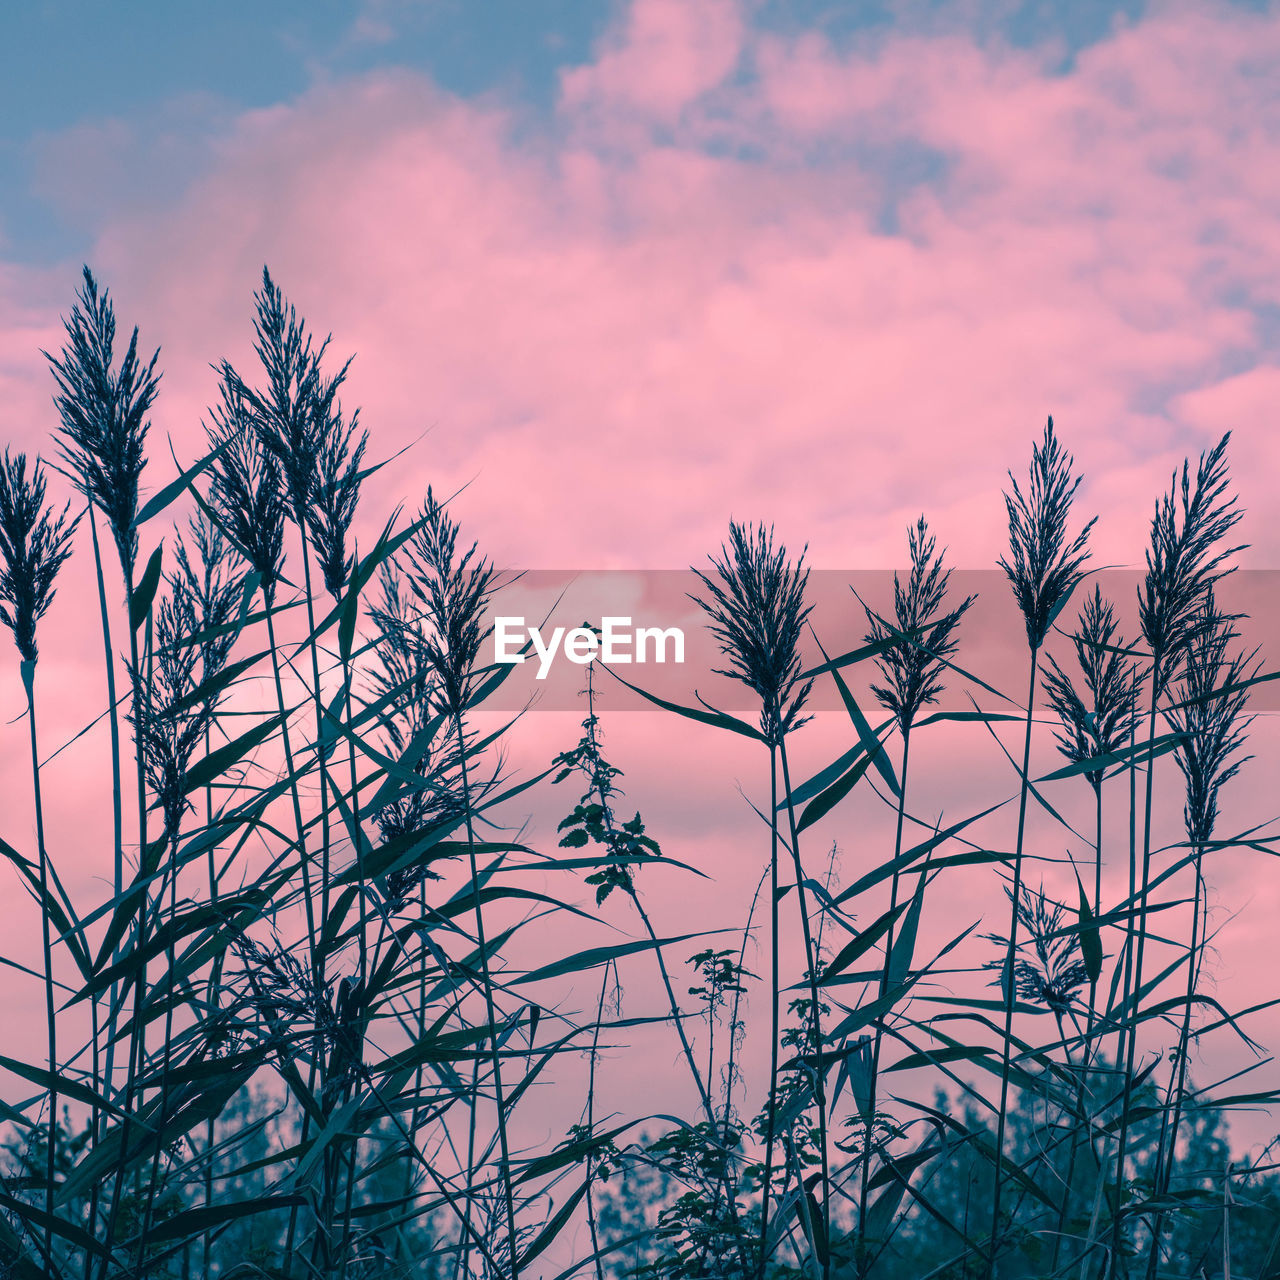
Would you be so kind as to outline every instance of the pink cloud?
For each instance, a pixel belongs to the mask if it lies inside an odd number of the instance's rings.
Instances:
[[[570,110],[631,109],[660,120],[673,121],[685,107],[724,82],[733,73],[744,45],[744,23],[739,0],[710,0],[698,5],[686,5],[677,0],[634,0],[619,31],[612,34],[591,64],[564,73],[561,81],[563,105]]]
[[[1277,194],[1268,183],[1267,81],[1239,74],[1280,48],[1276,22],[1177,9],[1119,33],[1055,76],[1038,55],[979,47],[959,37],[889,39],[874,51],[838,54],[814,35],[791,43],[749,32],[736,8],[638,5],[589,66],[566,74],[560,118],[587,131],[517,148],[504,107],[453,100],[408,73],[321,86],[295,102],[244,115],[222,139],[211,167],[165,212],[107,221],[95,258],[167,351],[163,424],[188,436],[212,390],[208,359],[246,351],[248,297],[263,259],[342,351],[359,351],[351,386],[385,449],[433,428],[396,480],[450,488],[479,475],[461,505],[491,547],[510,562],[682,563],[701,555],[730,515],[767,515],[825,564],[894,563],[903,524],[924,506],[961,560],[988,563],[999,542],[998,478],[1052,410],[1105,508],[1101,532],[1110,558],[1135,557],[1149,489],[1205,434],[1160,407],[1170,393],[1213,381],[1258,349],[1252,302],[1270,296],[1265,263]],[[706,152],[698,102],[719,91],[766,150],[762,161]],[[906,140],[938,151],[939,178],[895,189],[891,149]],[[802,163],[815,138],[879,144],[881,159]],[[647,129],[685,110],[678,142],[659,142]],[[734,88],[726,81],[745,58],[759,78]],[[1116,491],[1115,475],[1142,497],[1140,513]],[[885,200],[896,206],[896,233],[878,226]],[[605,101],[631,113],[612,126]]]

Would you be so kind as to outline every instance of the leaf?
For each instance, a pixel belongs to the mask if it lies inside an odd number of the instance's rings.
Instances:
[[[989,1046],[972,1046],[962,1045],[955,1047],[916,1051],[908,1055],[882,1070],[887,1072],[906,1071],[928,1066],[935,1066],[943,1063],[960,1062],[980,1063],[995,1053],[995,1049]]]
[[[201,473],[232,443],[228,440],[220,444],[211,452],[177,477],[151,498],[140,510],[135,520],[135,525],[139,526],[165,510],[190,484],[193,479]]]
[[[907,867],[969,826],[1007,804],[1007,799],[935,833],[924,841],[898,856],[883,863],[840,892],[834,900],[836,905],[840,905]],[[982,861],[1005,861],[1005,855],[976,850],[971,860]]]
[[[185,775],[183,786],[184,793],[189,793],[215,780],[233,765],[271,736],[280,724],[280,715],[274,715],[236,739],[210,752],[190,768]]]
[[[569,1220],[587,1193],[590,1180],[588,1179],[572,1193],[535,1239],[531,1243],[519,1260],[519,1265],[522,1269],[549,1247]]]
[[[149,1237],[153,1242],[195,1236],[224,1223],[259,1214],[306,1204],[305,1196],[296,1194],[257,1197],[245,1200],[202,1206],[182,1211],[170,1217],[162,1219],[152,1226]]]
[[[1025,716],[1003,713],[994,713],[979,711],[955,711],[953,712],[938,712],[915,722],[913,728],[921,728],[927,725],[944,722],[992,722],[1011,721],[1021,723],[1025,721]]]
[[[893,944],[888,966],[888,987],[894,987],[905,982],[911,969],[926,884],[927,862],[903,922],[902,928]]]
[[[883,914],[845,946],[825,969],[818,981],[819,987],[828,984],[874,946],[889,930],[910,904],[904,902],[897,905],[894,909]]]
[[[784,795],[778,802],[777,808],[780,812],[789,803],[795,805],[802,804],[819,794],[847,772],[865,752],[860,744],[849,749],[834,761],[805,782],[792,790],[789,795]]]
[[[340,615],[338,636],[340,657],[344,667],[350,664],[354,635],[359,612],[360,582],[354,577],[343,600]]]
[[[143,574],[132,595],[130,602],[130,625],[132,631],[136,631],[149,614],[160,580],[163,543],[161,543],[151,555]]]
[[[541,967],[513,980],[513,984],[527,983],[589,970],[623,957],[676,944],[729,930],[712,930],[705,933],[693,933],[662,939],[647,939],[619,945],[588,949]]]
[[[1151,745],[1151,749],[1148,755],[1148,744],[1144,742],[1112,752],[1103,753],[1085,760],[1070,764],[1036,779],[1037,782],[1053,781],[1096,771],[1137,758],[1140,763],[1153,759],[1175,749],[1187,735],[1180,733],[1170,733],[1156,738]]]
[[[214,702],[228,686],[258,662],[264,655],[266,651],[225,666],[205,679],[196,687],[168,706],[166,714],[174,716],[190,707]]]
[[[1077,873],[1077,882],[1079,894],[1079,936],[1081,951],[1087,975],[1091,984],[1096,984],[1100,976],[1103,962],[1103,949],[1099,934],[1099,928]]]
[[[604,670],[625,686],[657,706],[697,722],[731,731],[761,742],[766,740],[756,728],[724,712],[689,707],[666,701],[625,680],[609,667],[604,665]]]
[[[848,714],[857,731],[864,750],[868,753],[885,783],[895,797],[901,793],[894,771],[878,735],[870,726],[848,686],[836,668],[832,665],[831,672]],[[826,660],[827,655],[815,634],[815,641]]]
[[[846,796],[863,776],[873,761],[872,755],[864,755],[847,773],[809,803],[806,807],[797,826],[797,833],[803,831],[821,819]]]
[[[599,1149],[605,1147],[617,1137],[640,1121],[631,1121],[602,1132],[567,1143],[546,1155],[532,1159],[517,1180],[517,1184],[545,1176],[568,1164],[575,1163]]]
[[[55,1086],[59,1094],[92,1107],[99,1107],[109,1112],[118,1112],[117,1108],[96,1092],[78,1081],[70,1079],[60,1072],[52,1074],[45,1068],[27,1064],[0,1054],[0,1066],[20,1077],[47,1090]]]

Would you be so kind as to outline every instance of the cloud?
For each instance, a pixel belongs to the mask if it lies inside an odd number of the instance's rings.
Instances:
[[[542,132],[499,102],[454,99],[411,72],[381,73],[319,85],[298,99],[241,115],[215,142],[207,166],[162,213],[104,208],[95,261],[165,347],[166,391],[158,417],[186,440],[212,390],[208,360],[245,351],[250,293],[263,260],[341,351],[358,351],[351,384],[384,451],[431,430],[395,475],[410,498],[431,479],[446,490],[475,479],[460,505],[489,546],[520,563],[678,564],[702,554],[730,515],[771,518],[826,565],[898,562],[905,522],[924,507],[961,562],[989,563],[1000,538],[999,478],[1052,411],[1085,472],[1108,556],[1135,559],[1148,497],[1181,452],[1205,443],[1204,425],[1178,417],[1179,396],[1237,375],[1260,357],[1259,310],[1275,301],[1276,105],[1266,72],[1280,57],[1277,20],[1172,7],[1089,48],[1065,75],[1044,54],[976,44],[960,35],[888,37],[840,52],[814,32],[790,39],[753,30],[739,5],[634,5],[587,66],[565,72],[558,118]],[[62,143],[49,149],[42,180],[53,185]]]
[[[634,0],[619,28],[607,38],[592,64],[565,72],[561,79],[563,106],[571,111],[630,110],[663,122],[673,122],[682,110],[732,77],[745,43],[744,19],[738,0],[708,0],[696,6],[676,0]]]

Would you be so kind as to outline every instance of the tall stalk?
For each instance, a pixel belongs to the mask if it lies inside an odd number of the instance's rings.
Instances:
[[[813,939],[810,925],[804,872],[799,850],[799,837],[785,739],[783,734],[778,741],[792,855],[810,995],[810,1019],[815,1058],[813,1081],[818,1114],[818,1133],[821,1181],[823,1192],[823,1211],[821,1272],[825,1280],[830,1274],[830,1255],[829,1246],[831,1215],[831,1184],[828,1147],[828,1125],[821,1010],[818,988],[819,955]]]
[[[873,1144],[883,1026],[878,1018],[873,1033],[870,1080],[868,1086],[863,1153],[858,1202],[857,1233],[857,1257],[862,1258],[866,1248],[866,1223],[870,1186],[870,1168]],[[894,851],[894,871],[891,878],[889,911],[891,920],[886,939],[884,956],[876,998],[883,1001],[888,991],[896,920],[892,919],[897,909],[900,889],[900,871],[898,864],[902,849],[909,763],[910,725],[905,725],[902,737],[901,770],[896,815]]]
[[[455,708],[453,719],[458,743],[467,841],[468,862],[473,894],[473,907],[476,926],[494,1086],[498,1136],[500,1146],[502,1191],[510,1253],[509,1272],[513,1280],[518,1280],[519,1269],[518,1237],[516,1227],[506,1108],[501,1066],[501,1050],[498,1042],[495,998],[484,924],[473,817],[472,795],[467,762],[468,751],[460,708]]]
[[[923,516],[907,531],[911,569],[905,583],[894,573],[894,615],[891,622],[864,605],[869,627],[865,642],[881,647],[876,663],[882,683],[871,686],[877,701],[890,712],[902,738],[901,778],[898,786],[888,928],[878,988],[878,1001],[885,1001],[890,986],[901,880],[900,859],[902,852],[912,728],[922,707],[936,703],[943,690],[942,673],[958,646],[957,628],[975,599],[967,596],[952,610],[945,607],[951,572],[944,567],[944,552],[939,550]],[[856,1233],[856,1256],[860,1267],[866,1265],[866,1225],[884,1023],[883,1015],[874,1022]]]
[[[1012,1026],[1017,993],[1014,976],[1019,916],[1018,907],[1022,895],[1023,855],[1035,696],[1038,671],[1039,644],[1031,648],[1028,699],[1021,766],[1018,821],[1014,857],[1014,871],[1011,896],[1012,903],[1008,941],[1002,975],[1004,1007],[999,1105],[995,1149],[997,1161],[993,1194],[991,1231],[987,1272],[989,1279],[997,1274],[996,1266],[1000,1237],[1000,1211],[1004,1177],[1003,1165],[1012,1056]]]
[[[720,673],[747,685],[761,701],[759,738],[768,746],[770,766],[771,1003],[771,1056],[758,1269],[761,1280],[768,1262],[769,1210],[777,1113],[780,978],[778,913],[779,777],[780,753],[785,736],[805,722],[802,712],[812,683],[802,679],[798,642],[811,607],[804,602],[808,571],[804,566],[804,551],[794,564],[788,560],[785,547],[774,547],[772,530],[730,523],[729,540],[719,558],[711,556],[713,575],[694,569],[707,594],[692,598],[710,617],[710,629],[730,665]],[[816,964],[803,895],[803,873],[796,853],[797,890],[802,904],[812,991],[816,989]],[[815,997],[810,1014],[817,1034],[814,1045],[820,1077],[822,1048],[818,1004]],[[824,1250],[823,1275],[829,1269],[829,1254]],[[819,1078],[814,1093],[820,1097],[823,1089]]]
[[[1007,951],[1002,980],[1005,1010],[1001,1049],[1001,1085],[995,1154],[996,1163],[986,1275],[989,1280],[996,1276],[1001,1233],[1000,1211],[1004,1180],[1004,1152],[1013,1043],[1012,1026],[1017,993],[1014,975],[1022,876],[1032,734],[1040,653],[1050,628],[1081,578],[1088,555],[1087,543],[1094,521],[1090,520],[1073,540],[1068,537],[1068,521],[1080,478],[1072,476],[1072,457],[1061,448],[1050,416],[1041,443],[1033,446],[1028,488],[1025,495],[1011,472],[1012,493],[1005,494],[1009,533],[1009,553],[998,561],[1009,581],[1023,619],[1030,653],[1028,693],[1019,792],[1019,811]]]
[[[1099,761],[1121,752],[1133,733],[1139,689],[1138,671],[1126,642],[1119,634],[1113,606],[1104,599],[1098,586],[1086,601],[1071,639],[1084,681],[1084,693],[1079,692],[1074,681],[1051,656],[1043,690],[1061,725],[1055,731],[1059,752],[1081,772],[1093,795],[1095,823],[1092,896],[1092,950],[1084,947],[1089,983],[1089,996],[1077,1106],[1077,1125],[1087,1124],[1088,1073],[1093,1061],[1097,987],[1103,960],[1096,923],[1102,914],[1103,829],[1103,791],[1106,769]],[[1073,1134],[1054,1244],[1054,1266],[1056,1270],[1069,1213],[1079,1144]]]
[[[1151,686],[1147,718],[1146,776],[1144,802],[1144,826],[1137,913],[1138,925],[1131,986],[1126,990],[1125,1009],[1126,1043],[1123,1093],[1114,1181],[1119,1195],[1126,1165],[1140,1010],[1137,1005],[1143,985],[1151,870],[1154,760],[1153,752],[1159,703],[1208,625],[1204,608],[1216,583],[1232,571],[1228,559],[1241,548],[1222,545],[1243,514],[1230,490],[1226,452],[1229,432],[1211,449],[1201,454],[1193,486],[1188,459],[1174,476],[1169,492],[1157,501],[1151,527],[1151,544],[1146,554],[1147,570],[1138,593],[1139,624],[1150,653]],[[1123,1206],[1120,1202],[1112,1223],[1112,1258],[1119,1258],[1123,1228]]]
[[[519,1254],[501,1053],[497,1031],[497,1012],[484,918],[474,821],[475,797],[468,761],[472,749],[467,741],[464,717],[474,691],[478,656],[485,633],[482,619],[491,596],[498,586],[496,570],[474,545],[462,552],[458,545],[458,528],[429,488],[416,531],[404,548],[407,586],[417,602],[419,617],[416,638],[436,675],[435,709],[449,725],[455,741],[461,788],[461,803],[480,963],[481,991],[484,1000],[489,1053],[495,1092],[496,1119],[501,1161],[500,1180],[510,1254],[509,1269],[513,1280],[519,1275]]]
[[[1156,1154],[1155,1190],[1158,1197],[1167,1196],[1175,1167],[1179,1129],[1186,1095],[1187,1063],[1192,1035],[1191,1028],[1204,943],[1201,925],[1204,903],[1203,857],[1217,823],[1219,792],[1235,776],[1247,758],[1239,756],[1251,718],[1245,715],[1249,681],[1259,673],[1254,654],[1228,656],[1228,648],[1237,637],[1233,618],[1218,611],[1212,587],[1208,590],[1194,628],[1194,636],[1185,653],[1183,677],[1167,717],[1180,737],[1175,754],[1186,784],[1184,816],[1195,881],[1184,1006]],[[1162,1208],[1154,1219],[1147,1275],[1155,1280],[1165,1214]]]
[[[55,1183],[58,1136],[58,1057],[50,903],[50,864],[46,845],[36,718],[35,677],[38,654],[36,639],[37,624],[53,600],[57,575],[68,556],[77,519],[68,521],[69,503],[60,514],[45,505],[46,480],[43,468],[37,459],[28,476],[26,455],[11,457],[7,448],[0,463],[0,621],[11,630],[21,661],[21,675],[27,702],[38,857],[38,879],[42,920],[42,949],[49,1083],[45,1192],[44,1260],[51,1273],[56,1273],[53,1246]]]
[[[58,1062],[52,950],[49,912],[42,910],[42,944],[47,1032],[48,1066],[50,1077],[49,1100],[49,1127],[46,1157],[45,1211],[48,1219],[45,1236],[44,1253],[49,1265],[53,1267],[53,1220],[58,1122],[57,1110],[58,1098]],[[34,686],[35,662],[23,661],[22,676],[27,695],[39,867],[40,895],[46,900],[49,892],[48,857],[45,839],[37,737]]]
[[[94,507],[90,502],[88,510],[98,592],[106,674],[111,753],[113,844],[113,897],[118,902],[123,892],[123,832],[121,758],[118,703],[116,693],[115,662],[111,640],[110,621]],[[119,983],[113,979],[109,992],[105,1073],[105,1081],[109,1090],[114,1077],[115,1033],[118,1018]],[[119,962],[123,942],[123,938],[114,949],[112,962]]]

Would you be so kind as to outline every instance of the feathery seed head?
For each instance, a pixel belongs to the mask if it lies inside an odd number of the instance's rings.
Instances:
[[[262,288],[255,294],[255,349],[267,380],[261,390],[250,388],[227,364],[223,367],[253,411],[251,421],[279,472],[295,519],[306,522],[315,492],[318,460],[325,445],[325,437],[334,416],[338,392],[350,367],[349,359],[334,377],[328,379],[320,368],[331,339],[315,344],[306,326],[264,267]]]
[[[482,622],[490,598],[499,585],[497,570],[487,558],[477,555],[478,543],[461,553],[458,548],[459,529],[429,488],[421,514],[422,524],[404,549],[405,582],[414,600],[413,607],[423,625],[420,633],[427,658],[436,675],[438,707],[452,717],[465,710],[470,695],[474,669],[487,631]]]
[[[1042,443],[1033,446],[1028,488],[1025,494],[1010,471],[1013,493],[1005,495],[1009,527],[1010,553],[998,562],[1007,575],[1024,618],[1029,646],[1038,651],[1054,620],[1083,575],[1083,565],[1088,558],[1087,541],[1095,520],[1090,520],[1072,542],[1067,528],[1072,502],[1082,479],[1071,475],[1073,459],[1062,448],[1049,417]]]
[[[1197,628],[1211,625],[1203,604],[1207,592],[1234,569],[1227,561],[1245,546],[1223,546],[1224,540],[1244,514],[1231,494],[1226,451],[1230,436],[1228,431],[1212,449],[1201,453],[1193,485],[1188,460],[1184,461],[1180,481],[1176,472],[1169,491],[1157,501],[1151,528],[1151,544],[1146,554],[1146,575],[1138,591],[1139,626],[1152,654],[1154,693],[1159,696],[1176,677],[1197,635]]]
[[[1044,680],[1045,694],[1063,726],[1055,732],[1061,753],[1074,764],[1119,750],[1128,738],[1136,718],[1140,676],[1137,663],[1125,658],[1126,642],[1119,637],[1113,606],[1103,598],[1098,586],[1087,599],[1072,639],[1083,676],[1088,703],[1053,657]],[[1103,768],[1087,770],[1084,776],[1096,791],[1102,786]]]
[[[205,428],[211,450],[225,446],[210,467],[211,485],[210,496],[224,534],[242,558],[259,574],[265,599],[270,603],[282,574],[285,507],[277,459],[264,446],[261,434],[254,428],[254,411],[244,396],[232,369],[224,365],[220,404],[212,410],[213,426]]]
[[[52,506],[45,507],[46,476],[38,459],[28,475],[26,454],[11,456],[7,448],[0,464],[0,620],[11,629],[23,662],[37,662],[36,626],[54,598],[56,575],[71,552],[71,538],[80,516],[68,520],[69,504],[57,515]]]
[[[193,600],[201,663],[201,681],[208,680],[223,667],[236,638],[230,626],[236,615],[241,591],[240,585],[230,574],[230,562],[234,551],[218,527],[200,510],[189,521],[189,538],[194,547],[194,561],[186,538],[179,534],[175,547],[176,572],[170,579],[173,591],[183,590]]]
[[[1064,926],[1066,911],[1062,904],[1053,901],[1043,892],[1023,885],[1017,903],[1017,916],[1022,932],[1012,974],[1017,995],[1029,1003],[1041,1005],[1059,1017],[1069,1011],[1077,992],[1088,984],[1088,972],[1081,954],[1078,931]],[[999,946],[1002,958],[986,962],[985,968],[1003,974],[1006,968],[1008,939],[993,933],[985,937]],[[1006,895],[1012,904],[1013,891],[1006,885]]]
[[[1249,695],[1246,682],[1258,674],[1257,651],[1227,655],[1238,634],[1233,627],[1239,616],[1224,614],[1218,609],[1213,589],[1209,588],[1190,627],[1191,637],[1185,651],[1176,704],[1168,713],[1173,730],[1185,735],[1176,747],[1176,757],[1186,783],[1184,815],[1188,841],[1200,847],[1212,839],[1218,813],[1218,800],[1221,787],[1233,778],[1249,757],[1240,755],[1252,717],[1244,714]]]
[[[363,477],[361,469],[367,444],[367,433],[358,426],[358,411],[345,421],[338,405],[328,416],[321,433],[310,507],[309,536],[321,567],[325,587],[336,599],[342,594],[352,568],[352,561],[347,552],[347,539],[356,509]]]
[[[379,568],[381,592],[379,602],[369,610],[376,630],[374,649],[378,662],[369,673],[374,698],[387,708],[378,719],[388,746],[401,765],[423,780],[403,790],[375,815],[383,845],[436,830],[447,831],[463,820],[465,811],[461,781],[461,758],[454,736],[441,732],[439,681],[433,663],[428,623],[402,590],[402,573],[386,561]],[[422,880],[440,878],[429,864],[440,859],[430,851],[422,858],[387,875],[388,900],[399,904]]]
[[[150,660],[131,671],[135,687],[140,691],[141,705],[128,715],[138,734],[149,786],[163,815],[166,835],[171,839],[177,834],[183,816],[191,806],[186,795],[186,776],[214,713],[211,704],[190,698],[200,682],[201,645],[191,641],[202,630],[198,597],[186,574],[179,572],[168,579],[170,589],[154,611],[155,645]]]
[[[809,570],[804,566],[805,549],[794,564],[788,560],[785,546],[774,547],[772,527],[741,525],[731,521],[728,544],[722,545],[720,558],[709,556],[716,575],[712,576],[694,568],[709,597],[689,596],[711,617],[710,629],[729,661],[729,668],[716,672],[746,684],[762,699],[761,730],[770,745],[778,745],[784,735],[806,722],[799,717],[813,682],[801,680],[801,661],[797,651],[802,628],[812,608],[803,603]]]
[[[145,464],[144,443],[150,425],[148,415],[157,393],[160,375],[156,370],[159,349],[145,365],[138,354],[138,331],[135,327],[124,359],[113,369],[116,322],[108,291],[101,292],[88,266],[84,267],[84,283],[70,317],[64,324],[68,340],[59,359],[45,353],[58,388],[54,401],[61,417],[60,448],[76,485],[107,517],[126,576],[132,576],[138,549],[136,525],[140,479]]]
[[[942,612],[951,571],[943,568],[944,552],[936,551],[936,540],[929,532],[924,516],[908,531],[911,571],[905,588],[896,572],[894,576],[895,615],[892,624],[864,605],[869,627],[866,643],[892,642],[876,660],[886,685],[872,687],[875,697],[895,717],[904,733],[909,730],[922,706],[935,702],[942,689],[942,672],[949,657],[957,648],[956,630],[963,615],[971,606],[975,597],[966,597],[953,611]]]

